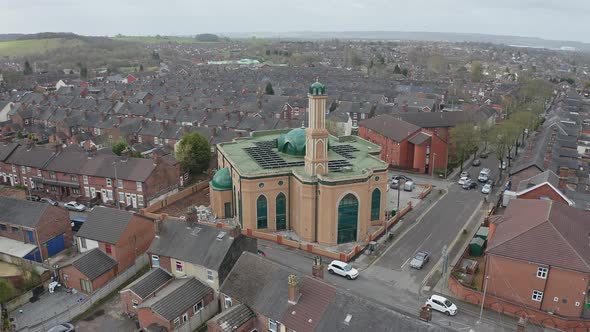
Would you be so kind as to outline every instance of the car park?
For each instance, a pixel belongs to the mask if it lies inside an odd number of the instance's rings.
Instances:
[[[475,166],[480,166],[481,164],[481,160],[479,159],[475,159],[472,161],[472,165]]]
[[[422,269],[423,266],[429,261],[430,255],[428,252],[422,251],[418,251],[414,256],[410,262],[410,267],[417,269]]]
[[[463,185],[465,182],[470,181],[470,178],[467,176],[463,176],[465,177],[461,177],[458,182],[459,185]]]
[[[30,195],[26,196],[26,199],[30,201],[40,201],[41,199],[41,197],[37,195]]]
[[[359,274],[358,270],[357,270],[350,265],[344,262],[336,260],[333,260],[328,266],[328,272],[331,274],[336,274],[344,277],[350,280],[355,279],[357,278]]]
[[[477,187],[477,182],[470,180],[466,182],[462,185],[462,188],[468,190],[472,189],[476,189]]]
[[[80,212],[85,211],[86,207],[78,202],[72,201],[64,204],[64,207],[69,210],[73,211],[77,211]]]
[[[457,306],[451,302],[451,301],[444,297],[439,295],[431,295],[426,302],[426,306],[450,316],[453,316],[457,314],[458,310]]]
[[[49,204],[54,206],[58,206],[59,205],[58,202],[53,200],[49,198],[41,198],[40,201],[41,202]]]

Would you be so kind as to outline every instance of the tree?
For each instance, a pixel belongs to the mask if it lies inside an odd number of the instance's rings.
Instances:
[[[401,74],[406,77],[407,77],[409,73],[407,68],[403,68]]]
[[[265,88],[265,94],[270,95],[274,95],[274,90],[271,83],[272,82],[268,82]]]
[[[473,61],[471,67],[471,71],[470,76],[471,82],[481,82],[483,75],[483,69],[480,61]]]
[[[451,142],[456,156],[460,162],[460,171],[463,171],[463,164],[465,160],[471,153],[475,153],[477,151],[479,143],[477,139],[479,136],[478,131],[474,125],[469,123],[464,123],[456,126],[452,128],[450,134],[451,138]]]
[[[402,74],[401,68],[400,68],[398,64],[396,64],[394,68],[394,69],[393,73],[396,74]]]
[[[129,149],[129,145],[126,142],[122,141],[117,141],[112,147],[112,149],[113,153],[119,156],[121,156],[122,152],[127,149]]]
[[[14,289],[10,283],[8,283],[8,281],[4,279],[0,279],[0,304],[4,304],[12,298],[14,294]]]
[[[345,132],[344,127],[339,125],[338,122],[333,119],[326,119],[325,126],[329,133],[332,135],[337,137],[344,136]]]
[[[144,68],[143,64],[140,64],[139,69],[140,72],[144,71]]]
[[[25,75],[29,75],[33,73],[33,71],[31,66],[28,60],[26,61],[25,61],[23,73]]]
[[[195,132],[184,135],[178,146],[176,156],[185,170],[193,174],[199,174],[208,169],[209,164],[211,157],[211,152],[209,143],[207,139],[197,132]]]

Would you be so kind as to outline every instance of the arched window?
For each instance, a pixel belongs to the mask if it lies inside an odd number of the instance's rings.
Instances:
[[[380,219],[380,209],[381,197],[381,193],[379,189],[375,189],[372,194],[371,205],[371,221]]]
[[[340,245],[340,243],[354,242],[357,238],[358,218],[358,201],[356,197],[352,194],[348,194],[341,199],[338,208],[338,228],[337,241]]]
[[[266,229],[268,226],[268,217],[267,200],[265,196],[261,194],[257,200],[257,229]]]
[[[276,198],[276,209],[275,213],[276,219],[276,229],[279,230],[285,230],[286,228],[286,197],[283,193],[279,193]]]

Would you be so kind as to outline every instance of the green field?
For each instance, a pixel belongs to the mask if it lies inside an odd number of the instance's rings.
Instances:
[[[51,39],[41,39],[21,40],[0,42],[0,57],[22,57],[24,56],[41,54],[54,49],[72,48],[78,46],[84,45],[85,43],[78,39],[53,38]]]
[[[123,37],[116,37],[112,38],[113,40],[130,41],[146,43],[164,43],[168,42],[185,43],[199,43],[201,42],[194,39],[196,38],[188,37],[169,37],[161,36],[163,37],[149,36],[127,36]]]

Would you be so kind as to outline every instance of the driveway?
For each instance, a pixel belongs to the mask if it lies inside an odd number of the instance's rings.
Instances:
[[[122,306],[119,294],[115,294],[114,296],[102,304],[93,311],[80,320],[73,323],[77,331],[135,331],[135,325],[133,321],[122,316]]]
[[[68,293],[64,291],[58,291],[51,294],[47,292],[42,295],[39,300],[33,303],[28,303],[11,313],[10,312],[11,317],[15,319],[17,327],[32,326],[48,320],[65,312],[70,307],[75,305],[79,300],[84,298],[86,296],[80,293],[76,294]],[[64,322],[56,322],[60,324]],[[53,325],[55,322],[51,322]],[[46,327],[50,328],[51,326]]]

